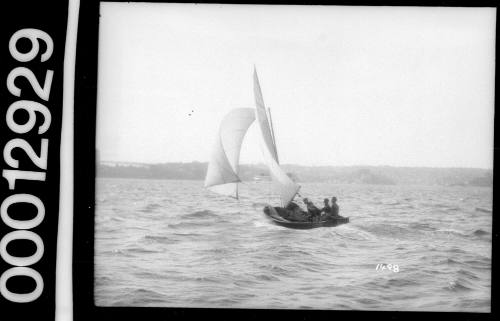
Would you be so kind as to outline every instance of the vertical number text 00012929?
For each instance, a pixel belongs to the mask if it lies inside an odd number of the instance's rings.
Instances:
[[[38,81],[34,73],[21,64],[35,60],[42,64],[51,58],[54,47],[53,41],[49,34],[41,30],[35,29],[21,29],[13,33],[9,41],[9,50],[12,57],[18,62],[19,66],[12,69],[7,77],[7,88],[10,94],[19,98],[10,105],[6,112],[6,120],[8,128],[14,133],[20,136],[10,140],[4,145],[3,152],[4,163],[11,169],[2,169],[2,176],[7,180],[9,189],[15,193],[2,200],[0,207],[1,218],[4,224],[13,229],[2,237],[0,241],[0,255],[3,260],[12,267],[3,272],[0,278],[0,294],[6,299],[12,302],[22,303],[31,302],[37,299],[43,293],[44,283],[41,274],[29,266],[36,263],[43,257],[44,249],[44,244],[40,236],[30,230],[36,227],[43,221],[45,214],[45,207],[43,201],[36,195],[16,191],[16,181],[25,180],[44,182],[46,176],[49,138],[41,138],[41,146],[38,154],[29,142],[22,138],[23,134],[36,130],[39,137],[48,131],[51,123],[51,113],[46,104],[48,103],[54,71],[47,69],[43,86]],[[7,250],[7,245],[13,240],[27,240],[35,243],[36,249],[34,254],[24,257],[10,255]],[[33,279],[37,285],[30,293],[17,293],[7,288],[7,281],[14,276],[24,276]],[[9,213],[9,208],[15,203],[25,203],[32,204],[36,209],[36,216],[28,220],[20,220],[13,218],[13,213]],[[12,152],[15,149],[23,150],[39,171],[29,171],[20,169],[18,160],[13,157]],[[22,99],[22,90],[13,82],[18,78],[25,78],[28,82],[40,101]],[[19,39],[28,39],[31,43],[31,49],[27,52],[20,52],[18,48]],[[22,124],[17,123],[14,114],[19,110],[24,110],[28,115],[28,120]],[[39,42],[45,43],[43,53]]]

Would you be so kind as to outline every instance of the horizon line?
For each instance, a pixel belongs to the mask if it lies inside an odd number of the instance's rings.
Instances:
[[[416,168],[439,169],[470,169],[489,170],[493,170],[493,168],[479,167],[471,167],[443,166],[438,166],[420,165],[416,166],[400,165],[371,165],[367,164],[347,165],[307,165],[291,163],[284,163],[279,165],[288,166],[313,167],[382,167],[405,168]],[[183,161],[161,162],[153,162],[149,163],[145,162],[129,161],[102,160],[101,160],[99,162],[100,164],[107,163],[136,164],[134,165],[151,165],[174,164],[181,164],[200,163],[204,163],[208,165],[209,161],[199,161],[195,160],[191,161]],[[240,166],[244,165],[257,166],[268,166],[264,163],[239,163]]]

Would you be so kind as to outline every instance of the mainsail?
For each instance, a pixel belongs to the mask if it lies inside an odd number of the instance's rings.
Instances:
[[[269,125],[269,121],[267,117],[266,111],[260,86],[256,70],[254,67],[254,92],[256,107],[256,115],[262,134],[263,141],[265,145],[266,149],[270,151],[274,160],[278,160],[276,147],[272,133]]]
[[[272,134],[267,116],[262,94],[256,70],[254,67],[254,91],[256,107],[256,112],[255,112],[262,136],[263,152],[264,159],[269,169],[271,176],[281,198],[282,205],[285,206],[294,198],[300,188],[300,186],[292,181],[279,165],[277,159],[277,149]]]
[[[243,139],[249,127],[255,119],[255,113],[253,108],[237,108],[228,113],[223,120],[220,126],[214,150],[209,164],[205,181],[205,187],[217,193],[233,197],[238,198],[238,184],[241,180],[238,175],[240,151]]]

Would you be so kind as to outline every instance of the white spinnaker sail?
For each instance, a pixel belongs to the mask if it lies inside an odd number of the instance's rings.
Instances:
[[[249,127],[255,119],[255,113],[253,108],[237,108],[228,113],[224,118],[220,126],[213,152],[209,163],[205,180],[205,187],[217,193],[233,197],[238,198],[238,188],[237,183],[241,181],[238,175],[240,151],[243,139]]]
[[[256,117],[262,134],[263,154],[265,162],[269,169],[271,176],[282,201],[282,205],[285,206],[292,200],[300,188],[300,186],[292,181],[279,165],[277,161],[276,148],[271,132],[260,87],[256,70],[254,68],[254,91],[256,106]]]

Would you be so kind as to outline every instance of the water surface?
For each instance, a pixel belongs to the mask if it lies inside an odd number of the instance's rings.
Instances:
[[[303,183],[301,191],[319,205],[324,197],[337,196],[341,215],[350,217],[350,224],[307,230],[295,230],[273,225],[265,218],[261,208],[267,203],[278,205],[278,199],[272,195],[269,182],[252,182],[241,185],[239,201],[203,190],[201,181],[117,179],[98,178],[96,182],[95,301],[100,306],[222,307],[239,308],[336,309],[418,311],[463,311],[490,312],[491,273],[492,189],[479,187],[344,185],[321,183]],[[397,265],[399,271],[375,270],[378,264]]]

